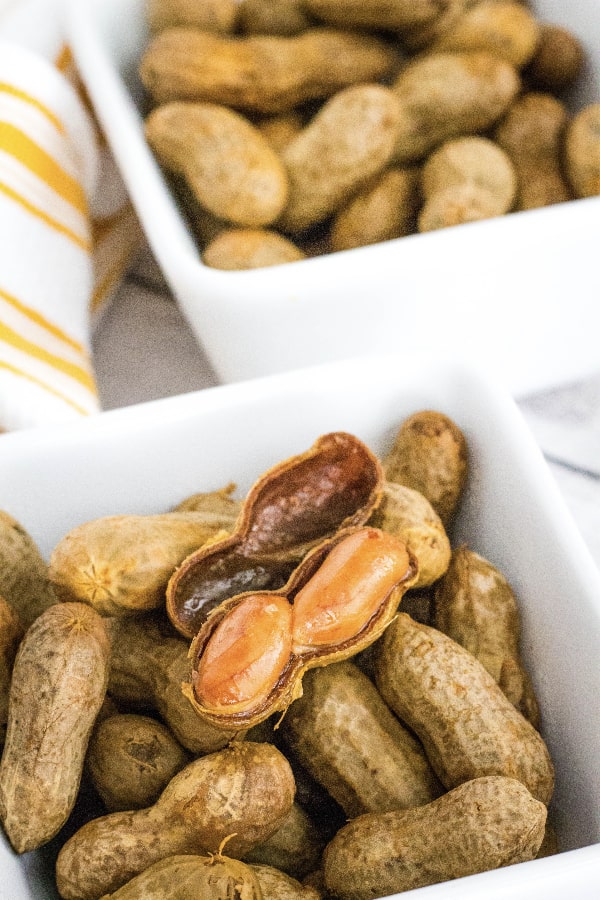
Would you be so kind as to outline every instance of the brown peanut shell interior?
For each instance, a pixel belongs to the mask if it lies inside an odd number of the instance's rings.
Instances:
[[[358,437],[342,432],[333,432],[322,436],[304,453],[291,457],[268,470],[254,483],[243,504],[233,534],[193,553],[185,559],[170,579],[167,589],[167,612],[174,627],[186,637],[193,638],[211,611],[223,601],[242,592],[281,589],[307,552],[340,529],[365,523],[382,498],[383,472],[379,460]]]

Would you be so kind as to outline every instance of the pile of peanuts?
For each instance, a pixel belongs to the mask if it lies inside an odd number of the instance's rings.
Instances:
[[[188,217],[206,265],[226,270],[259,268],[584,197],[600,194],[600,102],[571,114],[563,98],[582,73],[586,55],[580,42],[569,30],[541,20],[520,0],[276,0],[148,0],[147,12],[151,35],[138,69],[151,107],[144,124],[147,140]]]
[[[468,442],[456,423],[440,412],[422,409],[400,423],[393,445],[380,461],[357,437],[339,432],[319,438],[311,449],[265,472],[242,501],[233,498],[233,486],[187,498],[164,514],[108,516],[80,524],[58,542],[47,565],[22,525],[0,512],[0,821],[17,854],[48,846],[55,860],[56,886],[62,900],[229,900],[369,900],[559,852],[547,814],[555,773],[541,730],[540,706],[519,650],[519,600],[498,568],[467,545],[451,546],[452,526],[469,478]],[[286,665],[275,681],[294,686],[290,694],[265,681],[277,649],[278,633],[248,620],[215,649],[207,694],[221,714],[216,721],[194,700],[194,660],[187,635],[191,619],[167,613],[167,586],[183,571],[188,603],[198,595],[187,576],[215,573],[233,589],[243,564],[244,579],[259,579],[246,591],[216,604],[201,628],[228,621],[220,607],[271,596],[289,607],[318,579],[320,590],[301,600],[293,637],[301,630],[300,670]],[[261,581],[266,569],[248,562],[253,546],[258,560],[302,558],[283,587],[269,592]],[[216,552],[221,561],[217,568],[205,567]]]

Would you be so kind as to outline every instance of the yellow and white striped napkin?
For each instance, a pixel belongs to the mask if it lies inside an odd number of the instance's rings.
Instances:
[[[7,431],[44,424],[60,423],[100,411],[90,347],[92,331],[142,234],[107,148],[95,124],[77,81],[69,51],[62,45],[61,22],[52,0],[14,0],[4,19],[0,18],[0,430]]]

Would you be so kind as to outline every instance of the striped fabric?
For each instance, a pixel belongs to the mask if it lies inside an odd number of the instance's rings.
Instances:
[[[61,48],[52,64],[41,55],[15,43],[0,41],[0,432],[40,425],[62,423],[100,411],[91,353],[91,333],[140,240],[141,232],[107,148],[86,106],[86,99],[76,82],[70,52]]]

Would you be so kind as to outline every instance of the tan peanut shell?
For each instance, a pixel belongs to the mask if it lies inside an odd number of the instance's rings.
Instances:
[[[376,84],[364,84],[346,88],[327,101],[307,126],[281,153],[288,174],[290,186],[288,202],[277,224],[285,231],[297,232],[322,221],[341,207],[352,193],[357,190],[370,178],[384,169],[393,154],[399,119],[399,107],[395,95],[389,88]]]
[[[167,170],[183,177],[199,203],[219,219],[242,226],[257,227],[268,225],[278,217],[287,201],[288,186],[286,173],[278,157],[262,134],[243,116],[223,106],[211,103],[173,101],[160,106],[151,112],[145,123],[146,138],[161,165]]]
[[[384,473],[388,481],[400,483],[417,490],[427,498],[447,529],[455,514],[466,483],[468,469],[467,442],[461,429],[451,418],[436,410],[420,410],[404,420],[397,432],[393,444],[383,460]]]
[[[18,647],[24,633],[23,627],[16,613],[6,600],[0,595],[0,749],[4,741],[8,716],[8,704],[12,670]]]
[[[425,202],[418,216],[418,232],[425,233],[458,225],[482,221],[498,216],[508,210],[499,210],[497,199],[488,190],[482,189],[472,182],[466,182],[446,188],[435,194]]]
[[[309,670],[349,658],[377,640],[394,616],[403,595],[417,579],[418,566],[415,557],[401,540],[372,527],[341,528],[334,537],[324,541],[307,554],[280,591],[245,591],[223,602],[213,610],[193,640],[190,650],[192,662],[191,681],[182,685],[183,692],[199,715],[214,725],[235,731],[255,726],[278,711],[284,712],[302,693],[302,679]]]
[[[508,582],[501,572],[487,560],[464,545],[453,552],[448,570],[435,587],[435,626],[474,655],[492,676],[510,701],[535,727],[539,728],[540,720],[539,707],[531,681],[520,657],[520,617],[516,598]]]
[[[422,192],[427,201],[445,189],[467,183],[471,183],[477,188],[490,194],[495,204],[494,214],[500,215],[509,211],[514,203],[517,187],[515,171],[509,155],[490,139],[479,136],[469,136],[450,140],[442,145],[429,156],[423,167],[421,177]]]
[[[111,642],[111,667],[108,690],[115,700],[134,707],[153,707],[169,727],[180,744],[194,754],[205,754],[223,748],[232,738],[231,732],[217,728],[199,718],[181,691],[181,684],[189,679],[191,663],[188,657],[189,644],[180,638],[166,622],[157,614],[142,617],[111,619],[107,625]]]
[[[35,849],[48,842],[61,828],[73,808],[79,787],[89,737],[106,692],[109,661],[109,645],[103,620],[91,607],[77,602],[53,605],[35,620],[21,643],[14,666],[10,695],[6,741],[0,767],[0,817],[9,840],[18,854]]]
[[[304,0],[304,6],[315,18],[342,27],[376,29],[388,29],[394,31],[402,31],[434,22],[448,4],[448,0],[398,0],[392,3],[387,0],[332,0]]]
[[[35,542],[20,523],[7,513],[0,509],[0,593],[11,606],[18,616],[24,627],[28,627],[41,613],[56,601],[48,576],[48,568]]]
[[[279,870],[275,867],[267,865],[252,864],[251,867],[260,885],[263,897],[269,900],[320,900],[320,895],[312,887],[303,885],[300,881]]]
[[[553,794],[554,770],[546,745],[538,732],[510,702],[480,662],[465,649],[438,630],[415,622],[408,615],[400,613],[383,636],[376,664],[376,681],[381,694],[392,709],[420,738],[430,762],[443,784],[450,789],[466,781],[485,775],[504,775],[521,781],[536,798],[547,804]]]
[[[566,131],[564,152],[566,173],[570,184],[576,196],[581,198],[595,196],[600,194],[600,102],[586,107],[574,116]]]
[[[579,39],[569,30],[553,23],[543,22],[540,27],[540,34],[535,53],[524,73],[527,84],[534,90],[559,94],[576,81],[581,72],[585,58],[583,47]]]
[[[340,209],[332,223],[330,235],[331,249],[337,251],[363,246],[404,236],[415,230],[416,214],[420,199],[418,170],[414,167],[391,167],[375,177]]]
[[[540,25],[534,14],[523,4],[514,0],[491,0],[491,2],[480,2],[464,12],[460,18],[437,38],[429,49],[431,51],[485,51],[504,59],[517,68],[521,68],[528,63],[535,53],[540,35]]]
[[[411,61],[401,72],[392,87],[400,102],[400,123],[397,131],[394,161],[404,163],[421,159],[437,146],[450,138],[487,130],[505,113],[520,89],[520,79],[515,69],[507,62],[488,53],[473,50],[473,52],[443,52],[426,54]]]
[[[313,24],[304,7],[303,0],[240,0],[238,11],[238,22],[240,30],[247,34],[266,34],[286,36],[294,35],[306,30]]]
[[[264,842],[253,848],[244,858],[244,862],[273,867],[296,879],[302,878],[319,865],[321,854],[326,842],[321,832],[302,807],[295,801],[285,819],[277,830]]]
[[[73,835],[61,849],[56,864],[57,888],[63,900],[95,900],[103,894],[113,892],[159,860],[178,854],[216,853],[226,838],[228,855],[236,858],[242,856],[276,830],[289,811],[294,798],[294,779],[289,765],[281,753],[271,744],[234,743],[227,748],[194,761],[175,776],[153,806],[143,810],[112,813],[87,823]]]
[[[538,208],[569,200],[572,195],[562,170],[562,148],[569,117],[565,104],[549,94],[537,93],[524,93],[515,102],[495,130],[494,138],[509,156],[515,168],[518,186],[515,208],[520,210]]]
[[[206,247],[202,256],[203,263],[210,267],[225,270],[245,270],[278,265],[304,259],[305,255],[300,248],[282,235],[270,229],[240,229],[223,229]]]
[[[49,575],[57,596],[63,600],[74,600],[88,603],[104,616],[117,616],[143,612],[163,605],[166,585],[174,569],[188,554],[217,535],[223,533],[221,516],[202,513],[183,512],[152,515],[127,515],[102,517],[77,526],[65,535],[51,553]]]
[[[173,776],[189,762],[189,757],[168,729],[163,724],[148,716],[135,714],[118,714],[109,717],[97,725],[90,740],[86,760],[86,767],[92,782],[108,812],[144,808],[154,804]]]
[[[342,807],[349,818],[365,812],[382,811],[426,804],[439,795],[443,790],[428,761],[420,744],[389,710],[371,681],[350,660],[309,672],[305,678],[303,696],[291,705],[280,726],[285,744],[290,746],[302,764]]]
[[[158,32],[171,27],[180,26],[190,27],[217,33],[227,33],[232,31],[236,22],[237,14],[237,4],[235,0],[181,0],[146,0],[146,17],[151,31]]]
[[[344,827],[329,844],[324,853],[324,873],[326,885],[339,900],[370,900],[534,859],[543,838],[546,813],[544,805],[535,799],[519,781],[502,776],[487,776],[465,782],[426,806],[415,809],[360,816]]]
[[[313,28],[296,36],[219,36],[192,29],[173,28],[161,33],[147,47],[140,64],[140,77],[156,104],[177,100],[210,102],[244,110],[265,113],[277,113],[287,111],[306,101],[327,98],[348,85],[379,80],[388,76],[397,68],[398,52],[377,37],[328,28]]]
[[[113,893],[104,895],[100,900],[223,900],[231,898],[238,900],[264,900],[256,873],[249,867],[238,861],[221,855],[203,856],[191,854],[172,856],[156,862]]]
[[[418,561],[418,574],[414,589],[429,587],[446,572],[450,561],[451,553],[450,542],[441,520],[428,500],[420,492],[401,484],[388,481],[384,483],[381,502],[370,518],[370,524],[396,536],[405,542]]]
[[[237,486],[233,483],[229,483],[223,489],[207,492],[200,492],[187,496],[176,505],[172,511],[177,512],[188,512],[203,513],[208,523],[212,521],[221,530],[232,530],[239,514],[242,503],[231,496]]]

